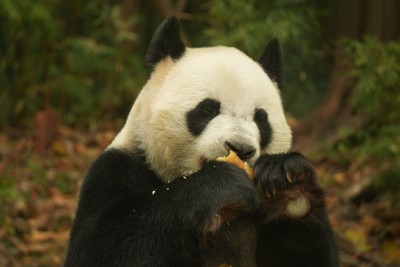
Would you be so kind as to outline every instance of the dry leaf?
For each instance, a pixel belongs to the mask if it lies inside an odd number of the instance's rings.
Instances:
[[[63,156],[68,155],[67,149],[65,145],[58,141],[54,141],[56,142],[53,142],[52,147],[53,150],[56,154],[61,155]]]
[[[386,262],[392,264],[400,263],[400,245],[398,242],[392,241],[387,241],[383,244],[382,249],[382,254]]]
[[[368,214],[362,218],[362,225],[364,230],[369,233],[378,231],[381,227],[381,223],[379,220],[372,216]]]
[[[360,227],[356,229],[347,230],[345,234],[346,238],[352,243],[359,252],[368,252],[372,250],[372,246],[369,244],[368,240],[368,236],[365,230]]]

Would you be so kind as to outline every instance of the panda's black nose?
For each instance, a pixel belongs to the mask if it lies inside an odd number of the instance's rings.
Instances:
[[[226,141],[225,144],[228,149],[233,151],[244,161],[254,156],[256,152],[256,149],[252,146],[235,142],[230,142]]]

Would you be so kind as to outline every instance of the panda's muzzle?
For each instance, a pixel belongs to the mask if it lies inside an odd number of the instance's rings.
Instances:
[[[245,144],[244,144],[237,142],[232,142],[226,141],[225,144],[226,148],[235,152],[239,157],[241,160],[246,161],[251,158],[256,154],[256,149],[252,146]]]

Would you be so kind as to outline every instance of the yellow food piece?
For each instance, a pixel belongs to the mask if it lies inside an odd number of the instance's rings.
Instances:
[[[244,170],[252,181],[253,177],[254,179],[254,171],[252,167],[246,162],[244,162],[244,168],[243,168]]]
[[[244,169],[244,163],[237,155],[234,151],[230,150],[229,155],[225,157],[218,157],[217,160],[220,161],[228,162],[233,164],[237,166],[242,169]]]
[[[243,162],[237,155],[234,151],[230,150],[229,155],[225,157],[218,157],[217,160],[231,163],[237,166],[245,171],[251,180],[254,178],[254,171],[252,168],[247,162]]]

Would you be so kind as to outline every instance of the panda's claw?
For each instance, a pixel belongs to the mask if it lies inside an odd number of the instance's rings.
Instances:
[[[291,184],[295,183],[298,179],[298,177],[302,171],[303,170],[299,170],[299,168],[302,169],[302,167],[298,166],[297,162],[296,160],[296,164],[293,164],[293,162],[291,160],[284,163],[284,168],[286,180]]]
[[[286,174],[286,178],[289,183],[293,183],[294,181],[294,179],[291,173],[287,171]]]
[[[291,174],[287,172],[286,175],[286,180],[288,180],[288,182],[292,184],[293,183],[293,179],[291,175],[289,175]]]

